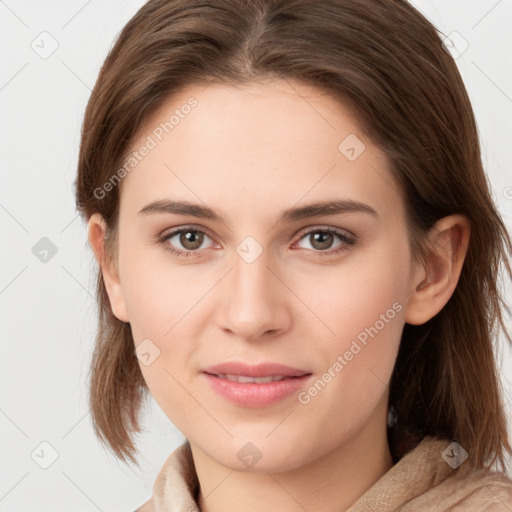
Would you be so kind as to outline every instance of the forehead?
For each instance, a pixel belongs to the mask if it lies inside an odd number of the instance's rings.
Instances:
[[[301,201],[308,202],[325,199],[344,198],[369,202],[375,209],[396,211],[401,202],[399,190],[390,171],[388,158],[363,133],[348,109],[321,90],[301,83],[280,81],[233,86],[215,84],[191,86],[171,96],[154,115],[147,119],[132,143],[129,152],[139,153],[138,158],[131,157],[133,165],[122,183],[121,204],[131,205],[130,209],[141,208],[148,202],[169,197],[204,203],[223,211],[229,217],[229,206],[237,207],[237,214],[260,211],[269,215]]]

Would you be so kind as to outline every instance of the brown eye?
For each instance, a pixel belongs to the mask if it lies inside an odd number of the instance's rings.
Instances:
[[[329,249],[332,245],[334,241],[334,235],[329,232],[320,231],[309,234],[311,245],[316,249],[320,250],[324,250]]]
[[[204,243],[210,240],[210,248],[212,245],[213,240],[205,233],[201,229],[185,228],[181,228],[168,233],[159,238],[159,242],[164,246],[164,249],[170,251],[172,254],[182,256],[193,256],[201,254],[200,249],[204,249]]]
[[[336,229],[330,228],[323,229],[319,229],[311,230],[303,235],[299,241],[299,246],[305,242],[309,245],[309,247],[302,245],[303,248],[312,250],[320,255],[331,255],[340,253],[347,250],[356,244],[356,239]]]
[[[190,250],[195,250],[201,247],[204,240],[204,234],[198,231],[192,230],[187,230],[180,233],[179,241],[183,248]]]

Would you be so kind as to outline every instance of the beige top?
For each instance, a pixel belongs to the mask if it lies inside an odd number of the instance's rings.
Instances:
[[[512,512],[512,481],[502,474],[486,470],[473,471],[465,462],[456,468],[451,468],[457,464],[445,462],[455,454],[449,447],[450,441],[427,436],[413,449],[403,457],[353,504],[348,512],[389,512],[393,511],[410,512],[426,511],[431,512]],[[194,498],[197,494],[198,483],[189,446],[185,442],[167,458],[154,483],[152,498],[135,512],[196,512],[200,510]]]

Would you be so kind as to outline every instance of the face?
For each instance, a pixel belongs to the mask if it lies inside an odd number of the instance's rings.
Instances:
[[[121,182],[118,251],[119,294],[109,291],[116,316],[130,323],[141,369],[151,393],[164,412],[196,448],[227,467],[242,469],[259,457],[255,470],[280,471],[296,468],[386,427],[388,387],[404,324],[411,279],[411,254],[407,236],[403,197],[393,179],[386,156],[362,132],[348,111],[317,89],[299,83],[276,81],[235,87],[219,85],[194,86],[172,97],[144,126],[129,150],[138,152],[137,162]]]

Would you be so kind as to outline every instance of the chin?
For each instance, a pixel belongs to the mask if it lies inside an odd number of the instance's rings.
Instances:
[[[262,473],[276,473],[292,471],[300,467],[313,459],[313,454],[316,450],[311,443],[305,444],[303,439],[295,439],[291,436],[287,436],[287,442],[283,442],[280,438],[271,439],[272,435],[268,437],[261,435],[236,436],[232,439],[214,442],[204,445],[204,439],[201,444],[205,447],[201,450],[218,463],[234,471]]]

